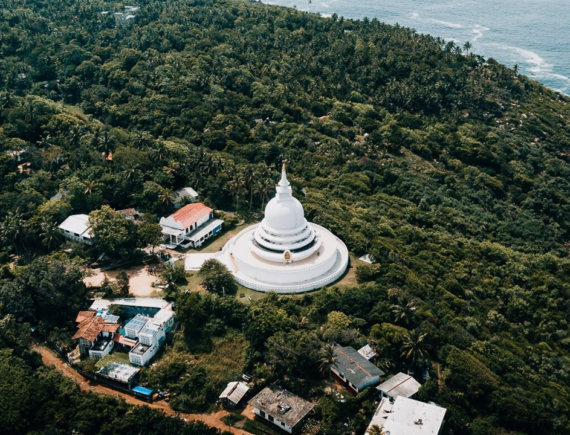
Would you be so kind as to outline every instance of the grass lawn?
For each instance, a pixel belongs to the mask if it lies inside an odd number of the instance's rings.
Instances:
[[[244,430],[253,434],[258,435],[282,435],[282,433],[270,427],[269,425],[257,420],[253,420],[247,419],[243,427]]]
[[[129,365],[129,357],[127,353],[119,352],[115,352],[105,356],[98,361],[95,365],[96,369],[98,370],[102,368],[109,363],[114,362],[121,363]]]
[[[339,288],[354,287],[358,285],[356,278],[356,267],[359,265],[365,265],[366,263],[360,260],[351,253],[349,253],[350,259],[349,269],[348,270],[341,279],[332,285],[339,287]]]
[[[247,343],[243,335],[235,333],[231,333],[226,336],[214,339],[213,348],[211,352],[207,354],[198,355],[198,365],[204,368],[208,373],[210,382],[224,384],[239,377],[243,372],[245,361],[245,350]]]

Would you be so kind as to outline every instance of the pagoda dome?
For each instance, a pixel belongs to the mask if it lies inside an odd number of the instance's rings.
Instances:
[[[337,280],[345,273],[349,263],[348,249],[342,241],[327,229],[306,220],[302,204],[293,196],[291,186],[288,180],[284,161],[280,182],[276,185],[276,196],[267,203],[263,220],[242,230],[228,241],[220,253],[213,254],[215,258],[219,258],[233,275],[236,281],[245,287],[259,291],[275,291],[279,293],[300,293],[323,287]]]
[[[270,261],[290,261],[308,257],[319,248],[318,238],[314,231],[309,225],[304,216],[303,206],[292,194],[292,190],[286,174],[285,165],[283,165],[281,180],[276,187],[276,195],[266,206],[264,219],[253,234],[251,249],[260,257]]]
[[[288,196],[276,196],[270,200],[265,209],[265,217],[262,223],[269,229],[273,229],[281,231],[302,230],[307,224],[304,214],[303,205],[294,197],[290,195]]]

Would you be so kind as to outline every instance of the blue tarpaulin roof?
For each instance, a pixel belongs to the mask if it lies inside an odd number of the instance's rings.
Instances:
[[[141,386],[137,386],[132,389],[133,392],[148,396],[151,396],[153,392],[153,391],[147,388],[145,388]]]

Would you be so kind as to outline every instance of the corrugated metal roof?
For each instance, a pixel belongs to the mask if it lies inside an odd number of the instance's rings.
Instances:
[[[175,192],[175,197],[176,195],[177,199],[181,199],[185,197],[197,198],[198,194],[193,188],[189,187],[185,187]]]
[[[375,356],[376,356],[376,352],[372,349],[370,345],[366,345],[364,346],[358,350],[358,354],[359,353],[368,360],[369,360]]]
[[[113,305],[129,306],[136,307],[156,308],[161,309],[171,304],[167,301],[161,298],[143,297],[137,298],[129,298],[107,299],[95,299],[92,304],[90,308],[91,310],[106,309]]]
[[[249,389],[247,385],[241,382],[230,382],[222,393],[219,397],[221,399],[227,399],[237,405],[242,399]]]
[[[358,389],[373,377],[383,376],[385,374],[381,370],[361,355],[353,347],[342,347],[338,345],[335,345],[335,362],[332,366]]]
[[[376,387],[380,391],[394,398],[401,397],[409,398],[418,392],[421,384],[415,380],[412,376],[400,372],[388,380]]]
[[[89,229],[89,216],[84,214],[79,214],[70,216],[62,222],[59,226],[61,230],[70,232],[87,237],[91,237]]]

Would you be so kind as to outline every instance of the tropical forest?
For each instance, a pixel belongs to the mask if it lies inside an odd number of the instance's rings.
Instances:
[[[231,412],[224,427],[178,417],[185,415],[211,415],[226,384],[245,372],[253,378],[250,393],[276,383],[316,406],[301,433],[363,435],[379,403],[378,391],[373,387],[353,395],[331,395],[331,343],[358,348],[369,344],[378,355],[372,362],[388,376],[401,372],[412,374],[422,385],[415,399],[447,409],[441,435],[565,435],[570,431],[570,98],[548,89],[511,68],[472,52],[470,45],[448,41],[374,19],[354,20],[320,15],[243,0],[138,0],[135,18],[126,19],[122,2],[102,0],[0,0],[0,433],[5,435],[190,434],[241,433],[230,427],[243,416]],[[224,231],[240,231],[240,225],[258,222],[274,193],[284,159],[294,195],[302,203],[306,219],[330,230],[346,244],[352,261],[346,278],[314,292],[290,295],[244,291],[216,261],[207,262],[199,272],[188,272],[175,263],[160,275],[167,285],[161,296],[174,303],[178,325],[155,361],[141,370],[140,382],[170,393],[169,412],[129,403],[117,396],[89,391],[43,360],[37,343],[71,351],[77,312],[88,309],[93,291],[84,281],[96,263],[140,262],[141,252],[162,244],[159,219],[174,212],[174,192],[189,186],[225,221]],[[69,215],[88,214],[93,225],[93,246],[66,241],[58,227]],[[108,295],[129,295],[129,285],[119,280],[100,289]],[[133,208],[142,214],[142,222],[134,226],[116,211]],[[241,430],[262,435],[275,433],[249,420]],[[80,369],[88,373],[97,362],[86,359]]]

